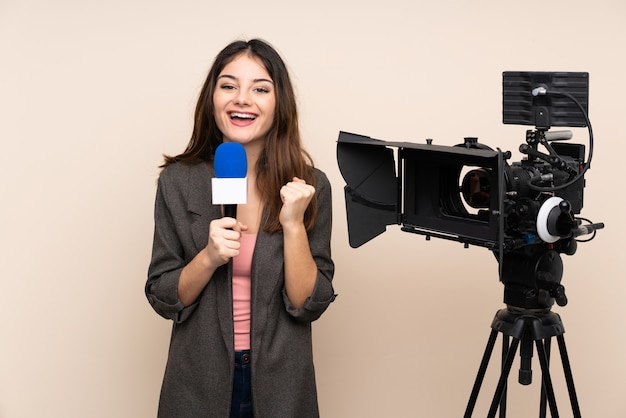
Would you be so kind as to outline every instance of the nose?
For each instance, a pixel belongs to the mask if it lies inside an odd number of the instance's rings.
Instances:
[[[239,105],[246,105],[250,104],[250,96],[249,92],[245,89],[239,89],[237,94],[235,98],[235,103]]]

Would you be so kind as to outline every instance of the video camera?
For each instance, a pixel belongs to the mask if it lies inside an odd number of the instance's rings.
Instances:
[[[463,143],[453,146],[435,145],[430,138],[423,144],[383,141],[347,132],[340,131],[337,148],[338,165],[345,181],[345,196],[350,246],[356,248],[384,232],[388,225],[402,225],[402,231],[461,242],[466,246],[477,245],[493,251],[499,263],[499,276],[505,287],[505,304],[522,309],[547,309],[556,301],[561,307],[567,303],[563,287],[560,283],[563,269],[560,253],[574,255],[579,236],[593,234],[587,241],[595,238],[595,230],[605,227],[576,216],[583,208],[584,175],[590,166],[593,152],[593,135],[588,116],[588,97],[589,75],[583,72],[507,72],[502,73],[503,124],[535,125],[535,129],[526,131],[526,142],[518,149],[526,156],[522,161],[510,163],[511,154],[479,143],[477,138],[465,138]],[[584,145],[566,143],[572,136],[571,131],[548,131],[553,127],[588,127],[589,148],[586,162]],[[540,152],[539,145],[546,149]]]

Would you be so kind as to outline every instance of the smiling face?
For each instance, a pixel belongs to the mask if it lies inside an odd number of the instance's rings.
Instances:
[[[245,146],[257,145],[262,146],[265,137],[273,124],[276,100],[274,83],[260,60],[245,53],[234,58],[230,63],[225,66],[217,78],[217,82],[213,96],[214,118],[219,129],[222,133],[224,142],[238,142]]]

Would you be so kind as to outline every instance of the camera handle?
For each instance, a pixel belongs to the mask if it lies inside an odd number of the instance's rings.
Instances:
[[[558,170],[566,171],[572,176],[578,175],[577,171],[568,166],[566,162],[559,155],[550,144],[551,141],[561,141],[571,139],[573,135],[571,131],[555,131],[551,132],[540,129],[535,130],[537,131],[526,130],[526,144],[521,144],[518,151],[533,158],[541,160],[551,165]],[[547,149],[549,153],[548,155],[537,150],[540,143]]]

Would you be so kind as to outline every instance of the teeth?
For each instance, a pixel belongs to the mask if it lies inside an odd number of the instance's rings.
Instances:
[[[255,119],[255,116],[251,114],[234,112],[229,116],[234,117],[246,119]]]

